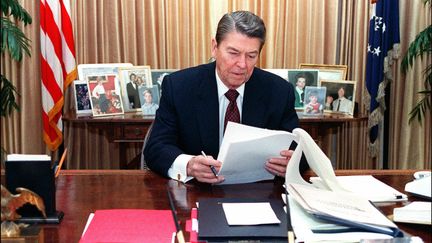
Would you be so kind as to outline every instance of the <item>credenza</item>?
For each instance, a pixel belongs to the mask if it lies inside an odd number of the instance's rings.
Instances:
[[[145,136],[154,119],[154,116],[145,116],[139,113],[126,113],[122,115],[98,117],[86,116],[78,116],[73,112],[68,112],[63,116],[63,120],[65,129],[65,146],[68,150],[66,168],[71,169],[136,169],[140,167],[140,162],[141,150]],[[331,155],[335,153],[334,144],[329,144],[325,141],[331,140],[340,129],[348,124],[359,123],[365,123],[367,116],[353,116],[337,113],[325,113],[321,116],[306,116],[299,112],[298,114],[301,128],[305,129],[316,141],[321,148],[330,158],[335,168],[340,159],[335,158]],[[102,164],[109,160],[108,164]]]

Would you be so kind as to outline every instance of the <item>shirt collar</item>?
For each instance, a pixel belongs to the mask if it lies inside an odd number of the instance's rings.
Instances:
[[[303,94],[304,90],[299,88],[297,86],[295,87],[297,92],[301,94],[302,92]]]
[[[215,71],[216,77],[218,92],[218,97],[219,99],[229,90],[222,81],[218,75],[216,68]],[[244,95],[245,84],[244,82],[241,86],[236,89],[239,94],[240,97],[243,97]]]

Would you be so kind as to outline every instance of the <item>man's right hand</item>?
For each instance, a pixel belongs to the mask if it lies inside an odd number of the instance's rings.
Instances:
[[[195,178],[197,180],[201,182],[213,184],[216,184],[221,182],[225,180],[224,179],[223,176],[215,176],[212,171],[210,167],[210,166],[214,166],[218,173],[222,164],[220,161],[215,160],[212,156],[208,156],[206,157],[202,155],[201,155],[193,157],[188,163],[187,166],[187,176],[191,176]]]

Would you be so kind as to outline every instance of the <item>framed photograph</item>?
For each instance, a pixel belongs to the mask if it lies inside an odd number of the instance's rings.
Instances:
[[[76,80],[75,79],[73,83],[74,101],[77,116],[91,116],[92,114],[91,104],[89,92],[88,85],[86,81]]]
[[[338,80],[337,81],[333,80],[321,80],[320,85],[327,88],[326,103],[326,111],[345,113],[350,115],[354,115],[355,101],[356,85],[356,81]]]
[[[306,86],[305,91],[304,112],[305,115],[322,115],[324,110],[325,101],[326,95],[326,87],[325,87]]]
[[[155,84],[158,88],[159,92],[159,97],[161,94],[161,87],[163,79],[165,76],[170,74],[176,71],[178,71],[178,69],[152,69],[151,71],[152,81],[154,86]]]
[[[263,69],[266,71],[270,72],[279,76],[288,81],[288,69]]]
[[[121,96],[120,88],[116,81],[117,79],[117,73],[107,74],[102,75],[98,74],[87,74],[87,82],[89,89],[92,112],[93,116],[102,116],[124,114]]]
[[[295,107],[296,109],[300,109],[304,108],[304,104],[305,88],[307,86],[318,86],[318,80],[319,72],[318,70],[310,69],[287,69],[287,73],[288,81],[292,84],[295,89],[294,88],[295,100]]]
[[[140,90],[141,87],[152,87],[152,79],[151,75],[150,66],[134,66],[132,67],[123,67],[119,68],[119,74],[122,93],[122,99],[124,106],[125,112],[141,111],[141,107]]]
[[[156,114],[156,110],[159,108],[159,104],[160,96],[159,89],[157,85],[153,85],[151,86],[141,86],[139,89],[139,95],[141,103],[141,111],[143,115],[153,116]]]
[[[79,80],[87,80],[87,75],[92,74],[92,75],[101,74],[101,75],[108,74],[114,74],[112,73],[118,74],[118,68],[123,67],[130,67],[134,66],[130,63],[109,63],[105,64],[79,64],[78,67],[78,74]]]
[[[346,80],[347,70],[348,69],[347,65],[336,65],[316,64],[309,64],[301,63],[299,66],[300,69],[318,69],[319,71],[319,80]]]

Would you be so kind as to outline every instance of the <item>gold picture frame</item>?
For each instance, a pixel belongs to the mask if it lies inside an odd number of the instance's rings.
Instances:
[[[348,69],[348,65],[338,65],[318,64],[314,64],[303,63],[299,64],[299,69],[318,69],[319,71],[319,80],[346,80],[347,73]]]
[[[125,112],[141,112],[141,97],[143,89],[152,87],[152,82],[151,69],[149,65],[142,65],[144,66],[139,66],[125,67],[119,68],[119,72],[120,84],[122,91],[122,98]],[[134,81],[131,80],[131,76],[134,76]]]

